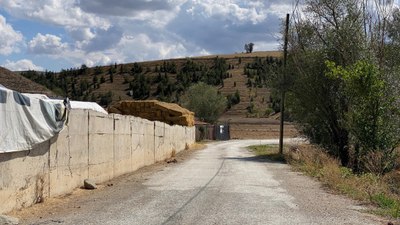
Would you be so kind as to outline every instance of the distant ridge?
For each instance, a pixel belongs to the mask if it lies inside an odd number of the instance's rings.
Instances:
[[[0,84],[9,89],[10,89],[23,93],[27,93],[44,94],[51,97],[56,95],[51,91],[45,87],[30,80],[24,77],[5,68],[1,67],[0,68]]]

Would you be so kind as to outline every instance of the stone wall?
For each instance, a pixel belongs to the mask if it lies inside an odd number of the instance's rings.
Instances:
[[[50,140],[39,145],[33,149],[26,151],[0,154],[0,214],[16,209],[29,206],[45,198],[59,196],[69,193],[74,189],[83,185],[83,179],[90,178],[99,183],[107,181],[113,178],[136,170],[140,168],[168,158],[173,154],[183,150],[195,142],[195,132],[194,127],[173,126],[159,122],[154,122],[131,116],[125,116],[117,114],[106,115],[89,110],[72,110],[67,125],[61,133]]]

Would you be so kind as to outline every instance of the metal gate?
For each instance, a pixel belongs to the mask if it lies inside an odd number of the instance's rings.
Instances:
[[[229,140],[230,138],[230,128],[228,123],[223,123],[225,124],[219,124],[215,125],[215,130],[214,128],[215,134],[216,141],[217,140]]]

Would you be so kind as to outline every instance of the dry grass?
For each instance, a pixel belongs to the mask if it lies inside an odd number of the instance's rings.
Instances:
[[[351,169],[341,166],[338,160],[333,158],[327,154],[320,148],[310,145],[297,146],[287,147],[284,156],[287,163],[291,165],[294,169],[303,172],[308,175],[316,178],[329,188],[337,192],[366,203],[370,203],[376,206],[374,213],[395,218],[400,218],[400,176],[399,172],[394,172],[381,176],[369,173],[359,174],[353,173]],[[260,155],[265,154],[278,154],[278,146],[269,146],[265,147],[259,146],[255,153]]]
[[[205,144],[200,142],[195,142],[197,143],[194,143],[187,147],[189,148],[186,150],[200,150],[205,148],[206,146]]]

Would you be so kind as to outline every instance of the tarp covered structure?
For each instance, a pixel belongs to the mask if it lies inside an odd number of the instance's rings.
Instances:
[[[66,113],[65,107],[62,101],[56,102],[51,102],[41,99],[28,96],[6,88],[0,84],[0,153],[28,150],[32,149],[34,146],[48,140],[62,130],[66,118],[65,111]]]
[[[101,113],[108,114],[107,111],[95,102],[87,102],[52,99],[43,94],[38,94],[20,93],[6,88],[0,84],[0,153],[28,150],[32,149],[35,145],[48,140],[61,131],[67,118],[67,110],[72,109],[84,109],[96,111]]]

